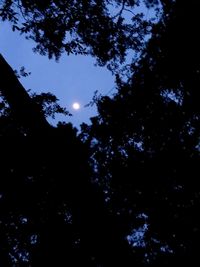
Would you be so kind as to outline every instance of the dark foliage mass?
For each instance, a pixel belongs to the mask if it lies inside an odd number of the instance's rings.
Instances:
[[[116,76],[116,93],[112,96],[95,96],[94,101],[98,108],[98,116],[91,119],[91,125],[82,124],[82,131],[79,136],[71,124],[59,123],[56,128],[48,124],[45,117],[54,116],[57,112],[69,115],[67,111],[58,105],[56,97],[50,94],[34,95],[30,96],[18,81],[15,74],[1,55],[0,60],[0,90],[1,94],[0,111],[0,144],[1,150],[0,193],[0,266],[7,266],[126,266],[171,266],[176,265],[199,266],[199,253],[200,223],[198,213],[200,206],[199,172],[200,150],[199,140],[200,128],[199,88],[200,84],[200,42],[198,37],[199,9],[198,1],[168,0],[155,1],[150,0],[142,1],[145,6],[156,14],[160,13],[160,20],[153,24],[137,13],[129,24],[124,20],[123,12],[135,13],[135,8],[141,5],[141,1],[35,1],[0,1],[0,18],[11,21],[14,29],[20,31],[36,41],[36,49],[41,53],[58,58],[64,50],[68,53],[84,53],[94,55],[101,64],[110,64],[119,67],[129,49],[139,51],[140,57],[129,66],[130,77],[127,81],[121,80],[122,73]],[[150,29],[152,35],[145,45],[143,40]],[[110,10],[112,4],[118,7],[114,16]]]
[[[183,1],[175,1],[172,5],[164,7],[166,14],[160,23],[155,26],[152,38],[148,43],[147,47],[137,65],[132,66],[134,75],[126,84],[117,78],[117,92],[112,98],[105,96],[97,101],[99,116],[93,119],[92,126],[84,126],[85,133],[83,137],[90,141],[92,151],[91,164],[95,165],[96,172],[94,176],[109,198],[109,208],[122,223],[121,226],[138,260],[141,252],[141,260],[153,266],[190,265],[194,265],[199,262],[198,245],[200,226],[198,212],[200,203],[199,178],[199,110],[200,60],[198,50],[200,44],[197,36],[199,21],[198,11],[199,7],[197,2],[193,1],[190,5]]]

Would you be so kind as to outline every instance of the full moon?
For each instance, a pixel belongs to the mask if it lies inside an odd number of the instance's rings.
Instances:
[[[80,104],[78,102],[74,102],[72,106],[74,110],[76,110],[80,109]]]

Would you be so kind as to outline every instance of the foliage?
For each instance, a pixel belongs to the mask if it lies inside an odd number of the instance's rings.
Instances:
[[[174,1],[171,5],[165,1],[164,15],[160,23],[154,27],[154,33],[139,61],[132,66],[133,76],[128,82],[124,82],[117,76],[117,93],[112,97],[104,96],[96,100],[99,116],[92,118],[92,126],[83,125],[82,139],[91,144],[91,156],[90,163],[94,170],[93,175],[93,180],[102,187],[111,213],[120,221],[121,235],[126,237],[139,264],[146,264],[152,266],[170,266],[174,264],[182,264],[194,265],[199,259],[197,250],[200,230],[200,223],[197,215],[200,203],[198,179],[199,145],[199,115],[199,72],[200,60],[198,51],[199,43],[198,37],[194,34],[192,39],[188,37],[186,33],[192,31],[197,33],[199,24],[198,5],[194,0],[190,5],[184,1]]]
[[[104,65],[109,62],[109,68],[113,70],[117,68],[125,59],[128,50],[133,50],[139,53],[144,45],[144,38],[150,33],[152,24],[150,19],[145,19],[143,13],[138,12],[134,13],[134,8],[140,6],[143,1],[111,0],[113,1],[103,0],[92,0],[88,1],[82,0],[76,1],[72,0],[68,1],[49,0],[41,1],[36,0],[32,1],[24,0],[3,0],[0,4],[0,17],[3,21],[7,20],[11,22],[13,29],[18,31],[29,39],[33,39],[36,43],[34,50],[44,55],[58,59],[63,52],[70,54],[91,55],[97,57],[99,65]],[[148,1],[145,1],[146,6],[157,7],[157,1]],[[126,14],[131,16],[130,20],[126,20]]]
[[[55,114],[62,114],[66,116],[72,116],[72,114],[67,111],[66,108],[61,107],[57,102],[58,102],[58,100],[56,96],[48,92],[49,93],[43,93],[39,94],[33,93],[32,96],[33,101],[38,105],[39,105],[44,115],[44,117],[52,117],[54,120],[55,118]]]
[[[66,112],[56,104],[57,98],[50,94],[34,95],[31,100],[5,62],[0,58],[1,70],[7,78],[1,77],[0,87],[2,94],[0,125],[1,169],[0,192],[0,265],[5,266],[131,266],[162,266],[183,265],[194,266],[199,264],[198,252],[200,232],[200,223],[198,214],[200,203],[200,189],[198,183],[200,157],[199,152],[200,116],[199,103],[200,67],[198,31],[199,19],[197,1],[163,0],[159,1],[144,1],[148,7],[162,5],[162,16],[158,24],[152,26],[152,36],[144,49],[136,42],[141,55],[140,59],[131,65],[132,76],[126,83],[117,74],[116,82],[117,93],[112,97],[95,95],[91,104],[97,103],[99,115],[91,119],[92,125],[82,125],[82,132],[79,137],[71,124],[59,123],[57,127],[48,126],[44,117],[57,111]],[[12,22],[15,29],[26,33],[38,43],[37,49],[42,53],[58,57],[64,49],[71,53],[89,53],[96,56],[102,64],[111,60],[123,60],[127,48],[135,48],[132,42],[145,33],[140,16],[135,16],[130,29],[123,19],[122,14],[125,10],[139,5],[139,1],[35,1],[1,1],[1,18]],[[112,4],[118,7],[118,13],[112,17],[107,4]],[[135,29],[137,35],[130,41],[125,38],[127,32],[131,33]],[[27,122],[26,109],[34,121]],[[70,41],[66,39],[66,33],[71,33]],[[20,13],[25,21],[17,20]],[[40,128],[34,125],[40,121]],[[15,95],[18,101],[12,100]],[[192,38],[187,37],[193,32]],[[20,95],[14,94],[16,90]]]
[[[18,78],[22,77],[26,77],[32,74],[30,73],[32,72],[27,72],[24,66],[22,66],[19,71],[19,72],[16,70],[14,71],[17,77]]]

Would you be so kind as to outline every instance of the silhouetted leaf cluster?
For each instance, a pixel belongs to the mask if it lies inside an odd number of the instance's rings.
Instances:
[[[67,111],[66,108],[61,107],[58,103],[58,100],[56,96],[48,92],[49,93],[45,93],[37,94],[36,93],[32,94],[32,98],[37,105],[39,105],[45,117],[50,117],[54,119],[56,114],[62,114],[66,116],[72,116],[72,114]]]
[[[144,1],[111,0],[113,1],[104,0],[88,1],[82,0],[76,1],[72,0],[68,1],[64,0],[50,0],[40,1],[36,0],[32,1],[24,0],[3,0],[0,4],[0,17],[3,21],[7,20],[11,22],[14,31],[16,30],[25,35],[29,39],[33,39],[36,43],[35,51],[43,55],[48,55],[50,58],[55,57],[57,60],[64,51],[68,54],[91,55],[97,57],[99,65],[104,65],[109,62],[109,68],[113,70],[117,68],[125,60],[128,49],[140,52],[143,47],[146,35],[150,33],[152,24],[150,19],[145,19],[144,14],[132,11],[133,7],[137,7]],[[152,2],[148,0],[144,2],[148,6],[156,6],[157,1]],[[132,17],[128,20],[124,17],[127,14]]]
[[[32,74],[30,73],[32,72],[27,72],[27,71],[24,66],[22,66],[19,71],[19,72],[16,70],[14,71],[17,77],[18,78],[23,77],[27,77]]]

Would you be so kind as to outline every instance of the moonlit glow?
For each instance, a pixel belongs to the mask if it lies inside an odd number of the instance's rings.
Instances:
[[[75,102],[75,104],[74,102],[72,106],[74,110],[76,110],[80,109],[80,104],[77,102]]]

